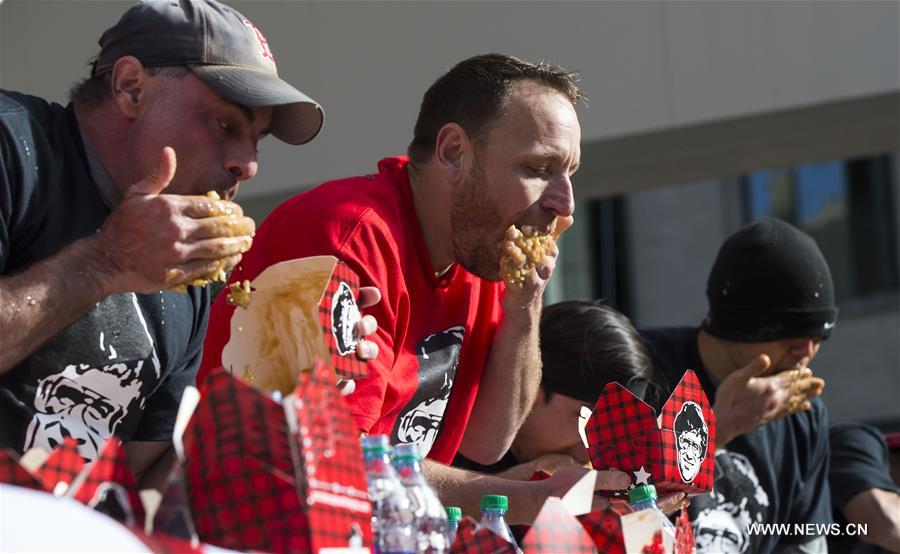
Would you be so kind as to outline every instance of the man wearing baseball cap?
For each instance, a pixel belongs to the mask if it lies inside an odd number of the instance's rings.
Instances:
[[[37,446],[49,450],[69,436],[77,440],[82,457],[93,461],[109,436],[122,438],[136,474],[152,480],[154,465],[167,457],[175,415],[184,386],[192,384],[200,360],[210,301],[207,287],[188,285],[186,294],[172,291],[237,264],[250,245],[255,225],[232,200],[240,183],[257,174],[256,144],[269,133],[290,144],[302,144],[314,138],[322,126],[322,110],[316,102],[279,78],[271,48],[261,32],[239,12],[212,0],[148,1],[133,6],[99,39],[101,49],[88,79],[72,88],[70,104],[65,107],[20,93],[0,91],[0,315],[0,420],[0,445],[22,452]],[[204,196],[215,191],[221,201]]]
[[[832,522],[828,480],[828,424],[825,406],[819,397],[825,382],[813,376],[808,365],[833,330],[837,316],[830,270],[815,241],[797,228],[771,217],[741,228],[723,243],[707,281],[708,314],[700,327],[641,329],[642,334],[654,363],[654,380],[661,390],[659,403],[664,402],[686,369],[694,370],[713,405],[717,420],[717,444],[714,492],[693,499],[689,508],[699,552],[814,552],[826,549],[823,536],[755,529],[754,524],[826,524]]]

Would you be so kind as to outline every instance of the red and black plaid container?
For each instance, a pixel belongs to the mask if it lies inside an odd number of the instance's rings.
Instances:
[[[49,491],[65,493],[81,472],[85,465],[84,458],[79,454],[77,443],[72,437],[66,437],[63,442],[55,448],[37,471],[36,475],[45,489]],[[65,484],[60,487],[60,483]]]
[[[353,321],[353,328],[345,330],[352,337],[349,342],[342,340],[342,326],[345,322],[341,322],[342,303],[352,302],[355,307],[359,291],[359,278],[343,261],[337,261],[329,279],[327,287],[319,304],[319,318],[325,332],[326,341],[335,373],[343,379],[361,379],[368,375],[367,365],[357,357],[355,351],[355,343],[359,338]]]
[[[481,529],[476,532],[477,524],[472,518],[467,516],[459,522],[455,542],[451,545],[450,554],[518,554],[515,546],[489,529]]]
[[[575,516],[571,515],[559,499],[550,497],[547,500],[525,536],[521,544],[524,554],[555,554],[564,552],[568,554],[594,554],[596,551],[594,543],[584,528]]]
[[[281,404],[221,369],[210,372],[206,390],[184,433],[185,475],[198,534],[202,541],[234,549],[276,552],[315,552],[324,547],[347,547],[355,534],[365,544],[371,544],[371,512],[357,430],[343,400],[334,385],[336,378],[329,366],[318,360],[311,372],[302,374],[297,389]]]
[[[618,383],[608,383],[599,399],[587,424],[588,451],[594,468],[600,470],[615,468],[630,473],[640,484],[653,484],[661,495],[677,491],[693,495],[709,492],[713,486],[715,441],[715,417],[707,399],[694,373],[688,370],[663,407],[658,419],[653,409]]]

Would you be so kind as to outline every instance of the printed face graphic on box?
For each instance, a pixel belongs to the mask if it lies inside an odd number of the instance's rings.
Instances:
[[[358,339],[357,324],[361,318],[360,313],[351,289],[346,283],[341,282],[332,299],[332,329],[339,354],[343,356],[355,351]]]
[[[678,466],[683,482],[692,482],[699,472],[706,455],[709,436],[709,431],[700,406],[693,402],[685,402],[676,416],[674,422],[674,431],[678,456]]]
[[[448,402],[455,376],[464,334],[464,326],[453,326],[444,331],[430,335],[417,344],[417,357],[419,362],[418,387],[412,399],[401,411],[396,421],[391,439],[391,443],[419,443],[421,454],[426,455],[437,438]]]

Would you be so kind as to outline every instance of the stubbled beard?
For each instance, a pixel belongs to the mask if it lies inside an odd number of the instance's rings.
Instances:
[[[474,165],[461,183],[453,189],[451,200],[450,215],[452,244],[456,261],[472,274],[490,281],[497,281],[501,280],[500,267],[500,252],[498,245],[502,237],[503,223],[497,206],[487,193],[488,185],[480,158],[476,155]]]

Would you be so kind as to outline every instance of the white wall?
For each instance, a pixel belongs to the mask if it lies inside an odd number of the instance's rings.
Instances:
[[[455,62],[477,53],[500,50],[532,60],[546,58],[582,72],[582,83],[592,102],[580,110],[586,143],[852,99],[900,90],[899,2],[385,2],[233,1],[231,2],[262,29],[273,48],[282,75],[325,105],[326,125],[323,135],[310,145],[298,149],[270,141],[262,146],[262,168],[257,182],[241,191],[245,197],[284,191],[332,177],[369,171],[381,156],[405,150],[422,93],[435,78]],[[0,7],[0,86],[63,100],[68,87],[86,73],[86,60],[97,52],[96,39],[124,10],[128,2],[6,0]],[[590,186],[592,192],[603,193],[603,183]],[[653,152],[645,153],[647,166],[653,166]],[[632,171],[628,181],[641,181]]]

